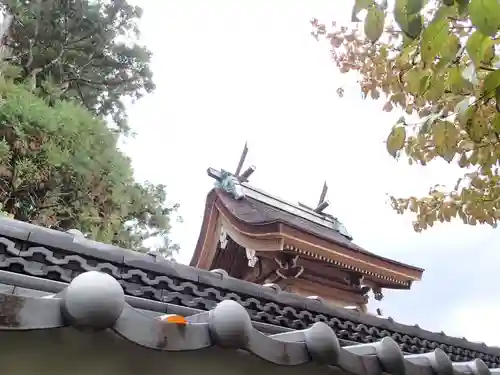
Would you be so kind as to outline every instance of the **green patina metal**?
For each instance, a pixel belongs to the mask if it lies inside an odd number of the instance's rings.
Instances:
[[[240,199],[244,197],[244,193],[242,191],[240,183],[236,177],[232,173],[222,170],[220,179],[216,181],[215,185],[219,188],[224,190],[233,196],[234,199]]]

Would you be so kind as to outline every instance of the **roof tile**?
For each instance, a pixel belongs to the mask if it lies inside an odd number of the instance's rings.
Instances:
[[[127,295],[144,298],[154,301],[208,311],[214,308],[223,301],[231,299],[245,308],[252,321],[272,324],[281,327],[302,330],[320,322],[328,325],[339,339],[360,343],[371,343],[390,337],[397,343],[402,351],[413,354],[424,353],[440,348],[455,362],[482,359],[489,367],[500,367],[500,349],[424,330],[416,326],[403,325],[388,319],[384,319],[341,308],[335,308],[315,300],[234,279],[221,273],[203,271],[157,258],[146,254],[136,254],[116,247],[79,239],[79,246],[69,242],[66,234],[10,220],[1,219],[0,224],[0,276],[8,275],[12,281],[15,275],[30,279],[18,285],[48,291],[53,289],[52,284],[65,285],[84,272],[101,271],[110,275],[118,281]]]
[[[353,375],[381,375],[385,374],[404,375],[492,375],[492,372],[480,358],[465,362],[454,362],[440,347],[428,353],[412,355],[404,354],[397,342],[393,338],[385,337],[374,342],[342,346],[335,331],[325,323],[318,322],[305,329],[270,335],[266,335],[255,329],[247,310],[235,301],[226,300],[219,303],[208,313],[202,313],[183,319],[169,319],[168,315],[155,316],[142,313],[129,304],[118,280],[101,272],[89,271],[81,274],[72,280],[61,293],[53,296],[31,297],[17,295],[5,288],[0,291],[0,332],[6,330],[12,332],[30,330],[43,330],[72,326],[78,330],[84,330],[89,335],[114,331],[122,338],[145,348],[161,352],[176,351],[195,351],[215,346],[248,352],[260,358],[270,365],[287,366],[297,366],[312,362],[326,367],[333,366]]]

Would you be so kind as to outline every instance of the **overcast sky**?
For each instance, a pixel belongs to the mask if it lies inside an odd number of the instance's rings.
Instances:
[[[389,293],[376,307],[402,323],[419,325],[424,328],[500,346],[497,320],[500,313],[496,275],[500,261],[500,232],[486,227],[467,227],[458,223],[438,226],[423,234],[415,234],[411,227],[411,217],[398,216],[388,207],[387,194],[424,195],[432,184],[454,182],[457,171],[440,162],[426,168],[410,167],[403,163],[396,163],[385,151],[384,138],[400,114],[381,112],[382,103],[362,100],[355,82],[337,72],[330,58],[328,45],[316,42],[310,35],[309,19],[348,21],[351,1],[307,0],[211,0],[172,0],[154,1],[136,0],[145,10],[142,26],[143,40],[154,53],[154,69],[157,91],[134,105],[130,111],[132,125],[139,134],[135,139],[127,141],[125,150],[132,158],[138,179],[167,184],[170,198],[180,203],[184,222],[174,228],[173,238],[183,247],[178,262],[189,263],[199,233],[206,195],[214,184],[206,174],[207,167],[222,168],[234,171],[245,141],[250,145],[246,164],[258,167],[251,180],[253,185],[293,202],[316,203],[325,179],[329,186],[330,212],[344,223],[357,244],[373,252],[426,269],[422,281],[415,284],[411,291]],[[346,98],[338,99],[335,92],[340,84],[347,85]]]

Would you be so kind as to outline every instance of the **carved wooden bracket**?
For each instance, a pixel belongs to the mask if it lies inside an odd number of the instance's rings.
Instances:
[[[279,257],[274,257],[275,262],[278,264],[279,268],[275,272],[281,279],[298,278],[304,271],[304,267],[300,266],[297,266],[297,262],[300,256],[291,257],[290,255],[285,254]]]

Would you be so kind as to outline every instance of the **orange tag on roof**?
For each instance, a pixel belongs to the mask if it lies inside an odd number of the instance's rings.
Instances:
[[[177,315],[166,315],[159,317],[159,319],[164,322],[176,324],[187,325],[188,323],[184,316]]]

